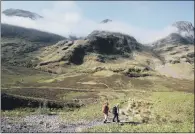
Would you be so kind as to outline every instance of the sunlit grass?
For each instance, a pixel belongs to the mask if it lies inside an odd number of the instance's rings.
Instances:
[[[154,92],[151,97],[149,97],[153,103],[153,107],[151,111],[152,115],[151,122],[138,125],[134,125],[126,124],[122,125],[116,124],[112,124],[97,126],[87,129],[83,130],[83,132],[194,132],[194,95],[189,93],[177,92]]]

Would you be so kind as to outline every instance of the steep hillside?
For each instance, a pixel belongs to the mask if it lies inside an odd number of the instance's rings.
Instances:
[[[166,64],[157,66],[156,71],[157,71],[162,75],[170,76],[175,78],[188,79],[194,79],[194,45],[190,45],[178,44],[174,45],[172,44],[168,44],[166,45],[160,46],[153,49],[153,51],[159,55],[159,56],[164,58],[164,61],[165,63]]]
[[[61,40],[65,39],[66,38],[55,34],[39,31],[37,30],[20,27],[6,24],[1,24],[1,51],[2,57],[1,55],[2,63],[3,64],[11,63],[12,65],[31,66],[32,66],[32,61],[35,60],[33,53],[34,52],[45,46],[48,46],[53,44]]]
[[[133,77],[149,75],[165,75],[169,77],[184,79],[193,79],[194,75],[194,67],[193,69],[194,61],[194,49],[193,45],[182,45],[184,44],[182,40],[178,40],[178,44],[174,46],[172,41],[177,40],[177,36],[172,36],[171,44],[161,44],[158,46],[152,48],[144,46],[137,42],[133,37],[123,34],[119,33],[115,33],[103,31],[95,31],[90,34],[83,40],[68,41],[64,40],[52,46],[41,49],[39,53],[41,54],[35,58],[39,59],[40,63],[36,68],[52,72],[59,73],[72,72],[76,71],[88,73],[93,73],[101,71],[107,71],[103,73],[118,72]],[[134,69],[137,68],[144,72],[138,74]],[[128,73],[128,69],[133,69],[135,72]],[[185,69],[181,71],[181,67]],[[145,72],[143,70],[149,70]]]
[[[194,28],[192,24],[192,23],[184,21],[179,21],[172,24],[173,29],[175,27],[175,31],[166,37],[154,42],[153,44],[152,51],[159,57],[163,59],[164,63],[163,65],[156,66],[155,70],[161,74],[161,75],[165,75],[171,77],[183,79],[189,79],[193,80],[194,78]]]
[[[59,42],[51,47],[52,48],[45,48],[46,50],[53,58],[49,58],[47,54],[43,61],[46,65],[47,62],[53,62],[65,61],[78,65],[83,63],[83,58],[93,53],[93,54],[97,55],[97,61],[104,62],[103,59],[104,58],[111,56],[120,57],[130,57],[131,53],[135,50],[136,51],[141,51],[143,47],[143,46],[136,41],[133,37],[119,33],[115,33],[102,31],[95,31],[90,34],[83,40],[69,41],[63,41]],[[48,57],[48,61],[46,60]]]
[[[28,28],[21,27],[7,24],[1,24],[1,38],[17,38],[27,40],[31,42],[49,43],[51,43],[51,44],[63,39],[64,39],[66,38],[55,34],[50,33],[37,30]]]
[[[160,73],[162,75],[170,76],[175,78],[186,79],[194,79],[194,29],[193,25],[190,22],[181,21],[174,23],[172,26],[176,28],[176,29],[175,33],[173,33],[164,38],[153,43],[153,52],[157,54],[159,57],[163,57],[164,61],[164,65],[161,65],[157,66],[156,71]]]
[[[156,65],[160,64],[161,65],[163,61],[152,52],[149,47],[146,47],[137,42],[136,39],[128,35],[117,33],[102,31],[94,31],[85,38],[85,40],[67,41],[68,40],[61,41],[54,45],[49,47],[45,47],[41,49],[38,53],[36,58],[39,59],[40,63],[36,68],[46,71],[60,74],[67,73],[84,73],[96,76],[104,77],[121,74],[122,76],[125,75],[128,77],[143,77],[153,75],[157,75],[154,70]]]
[[[93,53],[100,56],[96,59],[100,61],[101,60],[101,56],[107,56],[111,55],[124,57],[128,57],[131,52],[135,50],[141,50],[141,44],[138,43],[133,37],[126,35],[118,33],[114,33],[102,31],[95,31],[88,35],[85,40],[77,40],[73,42],[73,41],[67,42],[69,41],[61,42],[60,42],[50,48],[51,51],[49,52],[52,57],[53,58],[49,58],[47,54],[48,60],[44,61],[43,61],[42,65],[44,64],[57,62],[64,61],[78,65],[83,63],[83,61],[84,57]]]

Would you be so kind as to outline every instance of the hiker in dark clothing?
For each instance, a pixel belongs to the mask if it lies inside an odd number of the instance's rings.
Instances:
[[[109,109],[108,105],[110,105],[106,102],[103,106],[102,111],[104,114],[105,120],[104,118],[104,123],[108,122],[107,121]]]
[[[119,121],[120,123],[119,119],[119,104],[117,104],[117,105],[113,107],[113,112],[112,110],[114,117],[113,116],[113,121],[114,123],[116,118],[118,123]]]

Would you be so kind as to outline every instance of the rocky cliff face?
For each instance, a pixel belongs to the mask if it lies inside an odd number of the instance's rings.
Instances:
[[[48,58],[48,60],[42,62],[41,65],[46,65],[50,63],[53,63],[62,61],[66,61],[69,63],[78,64],[76,65],[81,64],[83,63],[83,59],[86,55],[90,55],[92,53],[98,55],[97,60],[101,62],[102,60],[101,58],[105,55],[107,56],[112,55],[116,55],[120,57],[128,57],[130,53],[134,51],[134,50],[141,51],[142,49],[142,45],[137,42],[136,39],[128,35],[117,33],[102,31],[95,31],[90,34],[83,40],[69,41],[70,42],[67,41],[62,44],[63,43],[58,43],[51,48],[52,52],[49,53],[53,56],[50,58]],[[56,58],[52,58],[52,57],[55,57]]]
[[[129,53],[134,50],[138,50],[141,49],[141,44],[138,43],[135,38],[128,35],[123,34],[119,33],[110,32],[104,31],[94,31],[86,37],[91,47],[91,50],[98,53],[105,54],[119,54],[123,55],[125,53]]]

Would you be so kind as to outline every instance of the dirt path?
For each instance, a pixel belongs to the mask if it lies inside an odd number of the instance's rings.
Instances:
[[[99,125],[103,125],[103,124],[102,120],[86,121],[80,121],[73,123],[69,123],[64,120],[61,119],[59,115],[29,115],[31,116],[21,117],[2,117],[1,120],[1,132],[12,133],[20,133],[45,132],[49,133],[54,132],[60,132],[64,133],[69,132],[79,132],[83,129],[88,128]]]

